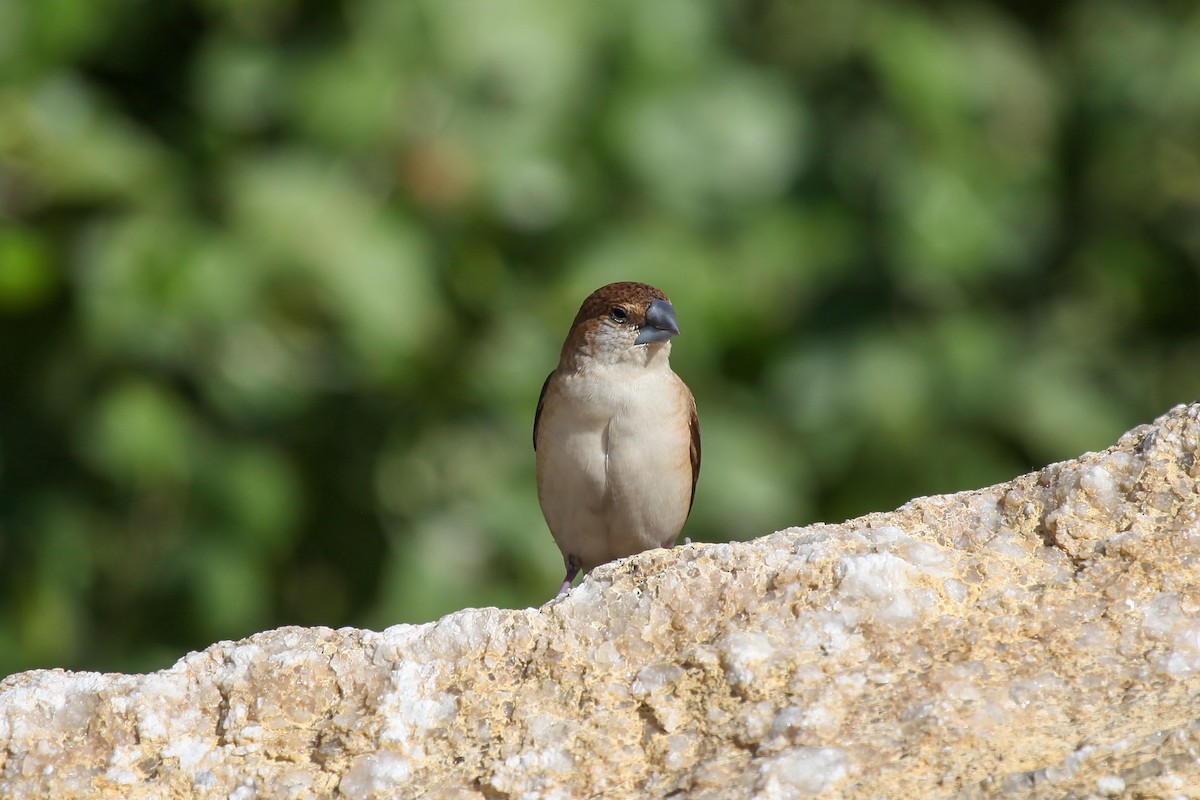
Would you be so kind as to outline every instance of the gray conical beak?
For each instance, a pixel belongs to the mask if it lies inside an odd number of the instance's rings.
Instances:
[[[673,306],[665,300],[654,300],[647,308],[645,321],[634,343],[639,345],[644,344],[665,342],[669,340],[680,332]]]

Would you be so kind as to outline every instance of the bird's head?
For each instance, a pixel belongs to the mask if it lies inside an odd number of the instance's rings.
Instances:
[[[659,355],[665,357],[669,354],[671,338],[680,332],[674,308],[661,290],[640,282],[619,282],[600,287],[585,299],[576,316],[563,348],[562,357],[565,362],[582,357],[594,359],[602,363],[647,362]]]

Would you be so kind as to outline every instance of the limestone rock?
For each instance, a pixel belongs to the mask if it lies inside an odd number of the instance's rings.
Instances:
[[[7,798],[327,797],[540,798],[599,797],[1021,797],[1197,796],[1200,783],[1200,407],[1191,404],[1123,436],[1116,446],[984,490],[914,500],[902,508],[845,523],[787,530],[748,543],[694,546],[651,552],[601,568],[567,596],[536,610],[468,609],[431,624],[370,631],[287,628],[213,646],[153,675],[114,675],[41,671],[11,676],[0,684],[0,796]]]

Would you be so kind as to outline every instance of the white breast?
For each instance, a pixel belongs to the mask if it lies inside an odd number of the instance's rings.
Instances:
[[[550,384],[539,425],[537,449],[538,496],[549,527],[566,559],[574,555],[584,569],[651,548],[672,545],[684,526],[690,504],[692,482],[690,456],[690,394],[665,362],[659,368],[642,365],[609,365],[586,374],[556,374]]]

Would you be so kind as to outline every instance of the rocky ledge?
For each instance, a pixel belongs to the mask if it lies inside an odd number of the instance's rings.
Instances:
[[[154,674],[123,676],[36,670],[0,682],[0,796],[7,798],[328,797],[533,798],[604,797],[981,797],[1196,796],[1200,776],[1200,406],[1181,406],[1122,437],[1116,445],[988,489],[914,500],[894,512],[782,531],[751,542],[657,550],[601,568],[567,596],[534,610],[467,609],[430,624],[371,631],[286,628],[212,646]]]

